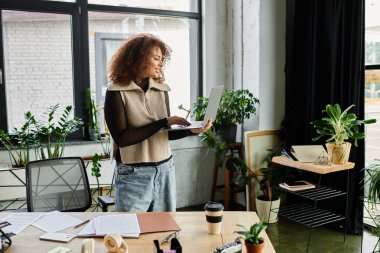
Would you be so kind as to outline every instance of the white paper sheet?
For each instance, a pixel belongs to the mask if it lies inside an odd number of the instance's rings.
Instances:
[[[96,234],[95,225],[94,227],[94,222],[92,219],[90,222],[86,224],[86,225],[77,235],[77,237],[84,237],[95,236]]]
[[[140,233],[140,229],[137,218],[136,214],[117,214],[113,215],[109,215],[103,216],[98,217],[96,224],[95,222],[95,227],[98,234],[107,234],[111,233],[128,234],[133,234]]]
[[[55,232],[71,227],[75,226],[83,222],[79,219],[75,218],[65,213],[57,211],[53,211],[48,213],[47,213],[39,219],[33,223],[31,224],[34,226],[44,231],[49,232]]]
[[[8,222],[12,225],[3,228],[4,233],[10,233],[18,234],[35,221],[40,218],[43,214],[43,213],[20,212],[19,212],[15,212],[3,218],[2,220]]]
[[[97,217],[93,219],[78,233],[77,237],[91,237],[104,236],[111,233],[118,233],[123,237],[127,237],[138,238],[140,234],[140,228],[138,223],[137,214],[116,214],[114,215],[105,215]]]

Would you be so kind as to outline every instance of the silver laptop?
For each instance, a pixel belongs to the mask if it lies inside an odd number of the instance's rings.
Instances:
[[[209,97],[208,104],[203,121],[190,121],[191,125],[187,126],[181,125],[173,125],[169,128],[167,129],[168,131],[179,130],[194,129],[201,128],[205,127],[209,119],[210,120],[215,121],[220,100],[223,92],[224,86],[216,86],[211,89],[211,91]]]

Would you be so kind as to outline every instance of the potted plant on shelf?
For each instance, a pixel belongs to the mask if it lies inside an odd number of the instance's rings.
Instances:
[[[25,114],[25,122],[20,129],[14,128],[14,134],[11,135],[3,130],[0,130],[0,141],[6,148],[10,156],[13,166],[20,167],[24,166],[30,159],[30,150],[35,149],[35,157],[41,159],[62,157],[63,155],[66,139],[69,134],[75,132],[82,123],[80,119],[76,117],[70,119],[70,115],[72,110],[72,106],[67,106],[57,121],[54,116],[60,104],[55,105],[48,108],[50,109],[45,114],[47,117],[47,122],[37,121],[30,111]],[[45,149],[47,153],[45,155]]]
[[[55,115],[59,107],[59,104],[49,107],[48,112],[44,114],[47,115],[47,122],[39,121],[34,122],[34,128],[32,131],[38,141],[39,145],[39,154],[41,159],[62,157],[64,153],[64,150],[67,136],[71,133],[75,132],[79,126],[83,124],[82,120],[77,117],[70,118],[70,115],[73,109],[71,105],[66,106],[61,116],[59,116],[58,122],[55,118]]]
[[[30,158],[30,151],[33,149],[36,153],[37,142],[36,138],[31,132],[31,127],[35,122],[34,115],[33,117],[29,111],[25,115],[25,120],[26,120],[20,129],[14,128],[13,134],[10,135],[9,133],[5,131],[0,129],[0,141],[4,146],[8,152],[11,161],[12,167],[23,167],[29,162]]]
[[[264,225],[264,221],[262,218],[259,223],[256,223],[252,225],[249,229],[243,225],[239,224],[236,225],[243,229],[239,231],[234,231],[234,233],[237,233],[243,236],[238,238],[244,239],[245,244],[247,252],[248,253],[259,253],[263,252],[265,245],[264,239],[260,235],[260,233],[268,227]]]
[[[357,140],[365,137],[364,133],[360,131],[359,127],[362,125],[375,123],[377,119],[358,120],[354,113],[347,113],[354,105],[352,105],[342,111],[339,104],[332,105],[328,104],[322,112],[328,115],[320,120],[311,121],[311,125],[316,129],[317,136],[311,140],[316,141],[323,137],[327,137],[327,141],[326,145],[330,162],[337,164],[342,164],[347,162],[348,160],[351,147],[351,143],[347,142],[346,140],[350,139],[354,140],[354,145],[357,146]]]
[[[245,119],[249,119],[251,115],[256,113],[256,106],[260,101],[247,89],[240,89],[230,92],[225,89],[223,92],[219,105],[217,115],[214,124],[218,132],[221,133],[221,137],[228,143],[235,142],[236,138],[236,134],[237,124],[243,124]],[[192,104],[193,112],[192,116],[195,116],[195,120],[203,120],[208,103],[208,98],[203,97],[199,97],[197,103]]]

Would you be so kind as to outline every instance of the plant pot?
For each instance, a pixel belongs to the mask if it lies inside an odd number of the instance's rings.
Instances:
[[[227,143],[232,143],[236,142],[236,138],[237,126],[236,124],[231,124],[233,125],[219,125],[215,126],[216,130],[219,132],[221,141],[225,141]]]
[[[95,129],[90,128],[88,129],[89,135],[89,140],[91,141],[95,141],[97,139],[95,133]]]
[[[253,244],[249,243],[246,241],[245,240],[245,244],[247,252],[248,253],[262,253],[264,249],[265,245],[265,243],[266,242],[262,241],[258,244]]]
[[[256,210],[258,215],[260,219],[264,219],[265,224],[266,223],[274,223],[278,221],[278,215],[280,204],[280,200],[279,196],[277,199],[271,201],[263,200],[260,199],[260,196],[256,196]]]
[[[344,143],[340,145],[336,145],[335,143],[326,143],[327,152],[328,152],[329,161],[334,164],[343,164],[347,162],[349,158],[351,147],[351,143],[347,142]]]

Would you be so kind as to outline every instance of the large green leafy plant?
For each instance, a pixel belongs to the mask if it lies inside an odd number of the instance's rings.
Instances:
[[[67,136],[71,133],[75,132],[79,126],[83,124],[82,120],[77,117],[70,118],[70,115],[73,109],[72,105],[66,106],[62,114],[56,122],[55,117],[58,107],[59,109],[59,104],[49,107],[47,112],[44,114],[46,121],[36,121],[34,124],[35,127],[32,131],[39,143],[39,153],[41,159],[62,157],[64,152],[65,145]],[[45,148],[47,153],[45,155]]]
[[[8,152],[11,162],[14,167],[20,167],[24,166],[29,162],[30,158],[30,151],[34,149],[39,145],[35,137],[31,132],[32,125],[35,123],[35,119],[29,111],[25,115],[25,121],[21,128],[14,128],[12,135],[5,131],[0,129],[0,141],[4,146]]]
[[[256,113],[256,105],[260,102],[249,90],[245,89],[240,89],[235,91],[229,92],[225,89],[223,92],[218,109],[217,115],[215,121],[215,125],[223,125],[242,124],[245,119],[249,119],[251,115]],[[203,120],[208,103],[208,98],[204,97],[199,97],[197,103],[192,104],[193,111],[193,115],[196,120]]]
[[[69,134],[75,132],[82,123],[82,121],[78,117],[70,118],[70,115],[72,111],[72,106],[66,106],[62,114],[57,120],[55,117],[59,104],[49,107],[47,112],[44,115],[47,121],[37,121],[30,111],[25,114],[25,121],[20,129],[14,128],[13,133],[10,134],[3,130],[0,130],[0,142],[4,145],[8,152],[11,160],[12,165],[17,167],[24,166],[30,159],[30,150],[35,150],[35,157],[41,159],[61,157],[63,155],[66,139]]]
[[[365,137],[364,133],[360,131],[360,125],[375,123],[376,119],[361,120],[357,119],[356,114],[347,112],[355,105],[350,106],[342,111],[342,110],[338,103],[334,105],[328,104],[322,112],[327,114],[327,117],[324,117],[320,120],[316,120],[310,123],[316,130],[317,136],[311,140],[316,141],[323,137],[327,138],[327,142],[335,142],[336,145],[342,145],[346,140],[350,139],[354,139],[354,145],[357,146],[357,140]]]

